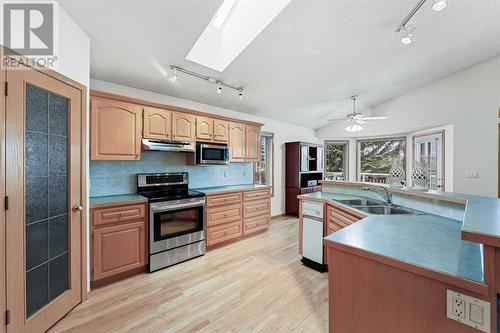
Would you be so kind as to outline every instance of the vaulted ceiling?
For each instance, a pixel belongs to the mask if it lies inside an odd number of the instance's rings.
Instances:
[[[315,128],[325,125],[327,117],[337,117],[350,112],[349,95],[359,94],[360,110],[395,97],[407,91],[500,54],[500,0],[449,0],[448,9],[437,13],[430,10],[431,0],[409,22],[416,28],[414,42],[410,45],[403,45],[393,30],[415,4],[415,0],[293,0],[241,54],[221,73],[186,60],[186,56],[221,4],[223,0],[60,0],[61,5],[91,38],[91,77],[120,84]],[[168,69],[170,63],[218,78],[228,83],[245,88],[244,100],[239,102],[235,93],[226,90],[220,95],[215,93],[216,86],[181,74],[174,84],[158,71],[158,65]]]

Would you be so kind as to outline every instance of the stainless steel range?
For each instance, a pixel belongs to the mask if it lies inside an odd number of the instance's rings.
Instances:
[[[204,207],[206,194],[188,189],[188,172],[174,173],[137,174],[138,186],[138,194],[147,197],[149,201],[149,251],[150,255],[149,266],[149,271],[152,272],[204,254],[205,250],[205,241],[204,237],[205,225]]]

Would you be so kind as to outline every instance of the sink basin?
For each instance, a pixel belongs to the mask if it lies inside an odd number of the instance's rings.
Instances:
[[[356,209],[372,214],[381,215],[413,215],[418,214],[420,213],[414,211],[392,206],[367,206],[363,207],[356,207]]]
[[[353,206],[377,206],[384,205],[384,202],[375,200],[365,199],[347,199],[343,200],[339,200],[337,201],[346,205]]]

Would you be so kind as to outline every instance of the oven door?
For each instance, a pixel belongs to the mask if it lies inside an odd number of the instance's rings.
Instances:
[[[204,228],[205,224],[204,217],[204,200],[201,200],[196,203],[182,204],[178,204],[154,203],[150,205],[150,254],[156,253],[204,240]]]
[[[198,164],[229,164],[229,149],[227,145],[205,144],[199,144],[198,147],[197,154]]]

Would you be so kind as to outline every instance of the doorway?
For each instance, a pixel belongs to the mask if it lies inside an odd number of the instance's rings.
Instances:
[[[421,163],[425,163],[428,168],[430,176],[429,186],[429,190],[436,190],[445,191],[445,179],[444,138],[444,131],[433,133],[413,137],[413,160]]]
[[[3,138],[5,150],[5,245],[6,310],[10,314],[6,332],[44,332],[82,301],[84,284],[85,263],[84,240],[85,235],[83,170],[82,165],[83,147],[82,117],[84,109],[85,88],[51,71],[39,71],[26,67],[22,69],[4,71],[5,80],[8,84],[8,94],[5,100],[5,134]]]

